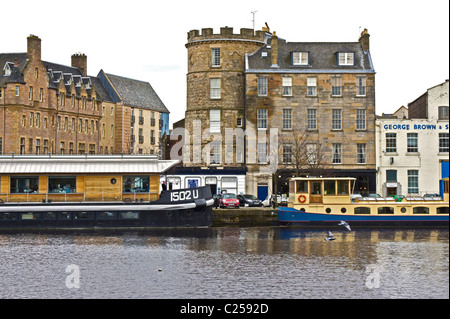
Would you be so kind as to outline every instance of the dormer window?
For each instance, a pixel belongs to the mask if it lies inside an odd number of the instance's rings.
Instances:
[[[352,52],[339,52],[338,55],[338,62],[340,66],[350,66],[354,65],[354,53]]]
[[[309,61],[309,53],[307,52],[292,52],[291,55],[292,65],[296,66],[297,65],[308,65]]]
[[[5,65],[4,70],[5,71],[4,75],[6,76],[10,76],[11,74],[11,69],[9,65],[9,63],[8,61]]]

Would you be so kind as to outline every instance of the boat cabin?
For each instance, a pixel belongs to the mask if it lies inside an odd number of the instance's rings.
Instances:
[[[177,164],[179,161],[163,161],[154,156],[90,156],[86,155],[68,156],[12,156],[0,156],[0,202],[72,202],[95,201],[154,201],[159,198],[160,190],[160,175]]]
[[[296,204],[320,204],[351,203],[351,199],[352,189],[357,178],[348,177],[348,178],[335,177],[331,178],[308,177],[304,178],[300,177],[298,178],[294,178],[290,180],[290,202]]]

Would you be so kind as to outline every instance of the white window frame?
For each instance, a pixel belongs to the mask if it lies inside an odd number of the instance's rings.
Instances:
[[[313,77],[315,78],[307,78],[307,96],[317,96],[317,78]]]
[[[365,143],[358,143],[357,146],[357,164],[366,164],[367,162],[367,144]]]
[[[292,96],[292,77],[282,77],[282,96]]]
[[[418,133],[407,133],[407,153],[418,153]]]
[[[221,97],[221,79],[219,78],[211,78],[210,81],[210,99],[220,99]]]
[[[219,67],[221,66],[220,59],[220,48],[211,48],[211,66],[214,67]]]
[[[292,144],[283,144],[283,163],[286,164],[292,164],[293,160],[293,149]]]
[[[307,130],[317,130],[317,110],[315,109],[308,109],[307,112]]]
[[[309,53],[307,52],[292,52],[292,64],[295,65],[308,65],[309,61]]]
[[[364,109],[357,109],[356,112],[357,112],[356,121],[356,130],[366,130],[366,110]]]
[[[331,80],[332,84],[332,96],[342,96],[342,78],[339,76],[332,76]]]
[[[267,115],[268,117],[268,113],[267,109],[258,109],[257,112],[257,126],[258,130],[266,130],[268,126],[268,120]]]
[[[210,133],[220,133],[221,131],[221,112],[222,111],[213,109],[214,110],[210,110]]]
[[[268,149],[266,141],[262,143],[258,143],[257,147],[258,153],[258,163],[262,164],[266,164],[268,161],[268,157],[267,153]]]
[[[267,96],[268,94],[268,77],[266,76],[259,76],[257,82],[257,90],[258,96]]]
[[[449,153],[449,133],[439,133],[439,153]]]
[[[293,112],[292,109],[283,109],[282,112],[282,126],[283,130],[292,130],[292,116]]]
[[[390,133],[386,133],[385,137],[386,145],[386,150],[385,148],[386,153],[397,153],[397,135],[398,134],[389,132]]]
[[[361,97],[366,97],[367,87],[366,81],[367,83],[367,78],[363,76],[360,76],[356,78],[357,80],[357,91],[356,96]]]
[[[332,130],[342,130],[342,110],[340,109],[333,109],[332,112]]]
[[[417,170],[408,170],[408,194],[419,194],[419,171]]]
[[[339,52],[338,55],[338,64],[341,66],[353,66],[354,64],[354,53],[352,52]]]
[[[219,142],[211,142],[210,145],[210,164],[215,165],[220,165],[221,163],[221,143]]]
[[[340,143],[335,143],[333,144],[332,145],[332,163],[335,164],[342,164],[342,144]]]

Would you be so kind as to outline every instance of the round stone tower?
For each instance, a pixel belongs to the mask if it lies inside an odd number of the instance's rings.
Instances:
[[[194,133],[198,134],[210,129],[211,136],[222,135],[222,141],[225,141],[225,128],[234,129],[238,127],[243,127],[244,119],[245,89],[245,53],[252,53],[265,44],[266,32],[242,28],[239,34],[233,34],[233,28],[222,27],[219,34],[214,34],[211,28],[202,29],[201,33],[197,30],[188,31],[188,41],[186,45],[188,52],[187,97],[187,109],[185,115],[185,128],[189,133],[192,140],[191,145],[195,144]],[[190,162],[185,160],[189,158],[184,154],[185,166],[203,166],[207,163],[205,154],[199,164],[199,149],[191,148]],[[235,158],[232,163],[225,163],[225,156],[215,157],[214,164],[221,166],[236,166],[236,162],[241,162]],[[197,137],[197,141],[203,146],[211,142],[203,137],[200,143]],[[189,143],[189,139],[184,142]]]

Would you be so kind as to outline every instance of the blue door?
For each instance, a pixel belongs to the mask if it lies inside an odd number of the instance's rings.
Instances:
[[[258,199],[262,200],[263,201],[267,198],[268,194],[268,186],[258,186],[258,193],[257,195]]]
[[[449,161],[442,161],[441,164],[441,179],[445,178],[449,177]],[[439,181],[440,195],[442,198],[443,196],[443,181],[441,180]]]

